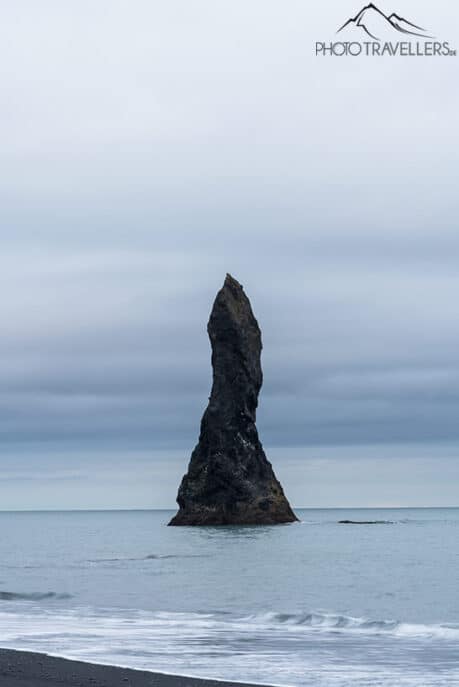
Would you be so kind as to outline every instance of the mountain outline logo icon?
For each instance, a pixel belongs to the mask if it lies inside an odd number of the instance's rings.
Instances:
[[[350,18],[338,29],[337,34],[347,28],[359,29],[366,33],[369,37],[377,41],[381,41],[381,37],[375,34],[388,31],[401,33],[405,35],[426,38],[433,38],[425,29],[411,22],[394,12],[389,15],[384,14],[375,4],[371,3],[362,8],[355,16]]]
[[[373,3],[365,4],[355,16],[351,16],[336,32],[334,40],[322,41],[315,41],[315,56],[346,58],[368,57],[375,58],[418,58],[457,57],[457,51],[448,40],[439,40],[421,25],[394,12],[386,14]]]

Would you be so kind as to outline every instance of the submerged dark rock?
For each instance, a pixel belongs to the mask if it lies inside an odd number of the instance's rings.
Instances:
[[[338,524],[342,524],[363,525],[386,524],[395,524],[391,521],[382,520],[364,521],[342,520],[340,520]]]
[[[208,406],[202,418],[199,441],[192,454],[187,474],[183,478],[177,496],[179,510],[169,525],[248,525],[289,523],[297,520],[263,450],[255,424],[259,393],[262,385],[261,352],[262,348],[261,333],[247,297],[241,285],[228,274],[224,284],[216,297],[207,327],[212,349],[213,384]]]

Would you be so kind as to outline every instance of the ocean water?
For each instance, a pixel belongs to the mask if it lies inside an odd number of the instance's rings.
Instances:
[[[165,526],[173,511],[0,513],[0,646],[44,652],[78,659],[179,674],[279,685],[326,687],[431,687],[459,685],[459,509],[389,509],[385,510],[300,510],[301,523],[277,527],[169,528]],[[338,525],[341,519],[383,521],[373,525]]]

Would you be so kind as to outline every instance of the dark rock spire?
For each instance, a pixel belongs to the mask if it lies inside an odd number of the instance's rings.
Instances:
[[[262,347],[260,330],[242,286],[228,274],[222,289],[217,294],[209,320],[208,329],[212,350],[213,384],[208,406],[202,419],[199,441],[192,454],[187,474],[183,478],[177,496],[179,510],[169,525],[271,524],[292,522],[297,520],[265,455],[255,425],[258,396],[262,385],[261,352]]]

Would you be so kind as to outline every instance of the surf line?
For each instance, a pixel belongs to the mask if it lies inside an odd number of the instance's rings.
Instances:
[[[341,57],[346,56],[356,57],[362,55],[371,57],[375,56],[410,57],[419,57],[452,56],[456,56],[456,50],[452,50],[448,42],[429,41],[423,42],[401,41],[403,42],[370,42],[372,41],[358,42],[316,42],[316,55]]]

